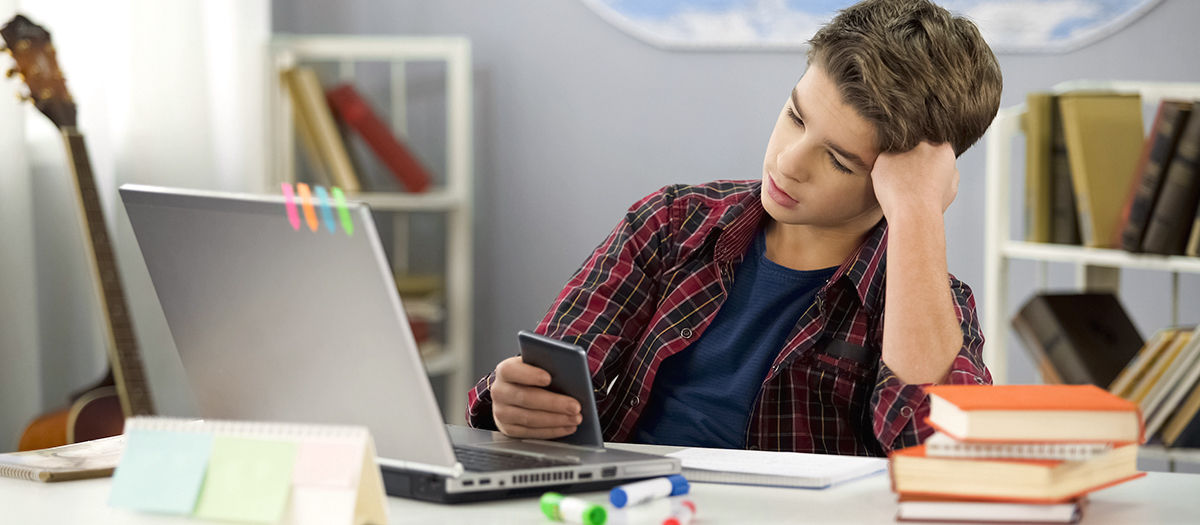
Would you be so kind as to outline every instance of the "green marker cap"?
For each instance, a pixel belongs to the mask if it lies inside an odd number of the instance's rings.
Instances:
[[[607,518],[607,512],[603,506],[586,502],[575,498],[570,498],[567,505],[577,509],[582,508],[577,522],[586,525],[604,525]],[[543,514],[548,518],[555,521],[575,521],[574,519],[565,520],[562,511],[562,503],[568,499],[564,495],[554,492],[547,492],[541,497],[540,504]]]
[[[564,497],[562,494],[554,492],[547,492],[541,497],[540,506],[543,513],[549,519],[557,521],[563,521],[559,513],[559,504]]]

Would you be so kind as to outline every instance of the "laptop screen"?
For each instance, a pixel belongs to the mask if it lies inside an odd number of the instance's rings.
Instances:
[[[207,418],[365,425],[372,431],[380,456],[447,468],[455,463],[453,451],[367,206],[354,201],[336,209],[287,207],[285,197],[172,189],[126,184],[119,190],[201,416]]]

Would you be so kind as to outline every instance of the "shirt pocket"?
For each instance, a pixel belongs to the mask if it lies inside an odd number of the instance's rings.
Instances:
[[[839,405],[860,408],[869,400],[878,364],[878,353],[870,348],[839,340],[828,340],[814,349],[813,358],[814,386],[827,393],[832,393]]]

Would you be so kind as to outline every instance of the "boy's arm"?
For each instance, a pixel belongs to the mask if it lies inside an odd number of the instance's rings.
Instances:
[[[881,367],[873,400],[875,434],[887,451],[898,445],[914,445],[931,432],[923,422],[929,408],[921,385],[936,383],[983,384],[992,381],[981,359],[982,339],[970,289],[950,276],[947,269],[943,213],[957,193],[958,172],[954,166],[954,152],[948,144],[936,145],[923,143],[909,152],[879,156],[872,172],[872,181],[888,224],[888,243]]]
[[[636,321],[651,314],[661,272],[671,261],[664,261],[670,248],[671,225],[670,205],[674,197],[673,188],[667,187],[635,203],[606,239],[600,244],[566,284],[535,331],[544,335],[579,345],[587,350],[589,367],[595,383],[604,384],[605,374],[601,364],[612,361],[609,354],[627,347],[636,341],[645,324]],[[480,380],[468,394],[467,419],[469,425],[478,428],[495,429],[491,389],[497,374],[493,371]]]

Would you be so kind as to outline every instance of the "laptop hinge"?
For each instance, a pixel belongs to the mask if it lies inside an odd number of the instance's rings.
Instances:
[[[457,478],[461,476],[465,470],[461,463],[457,462],[451,467],[425,464],[388,458],[376,457],[376,462],[381,466],[404,470],[424,472]]]

